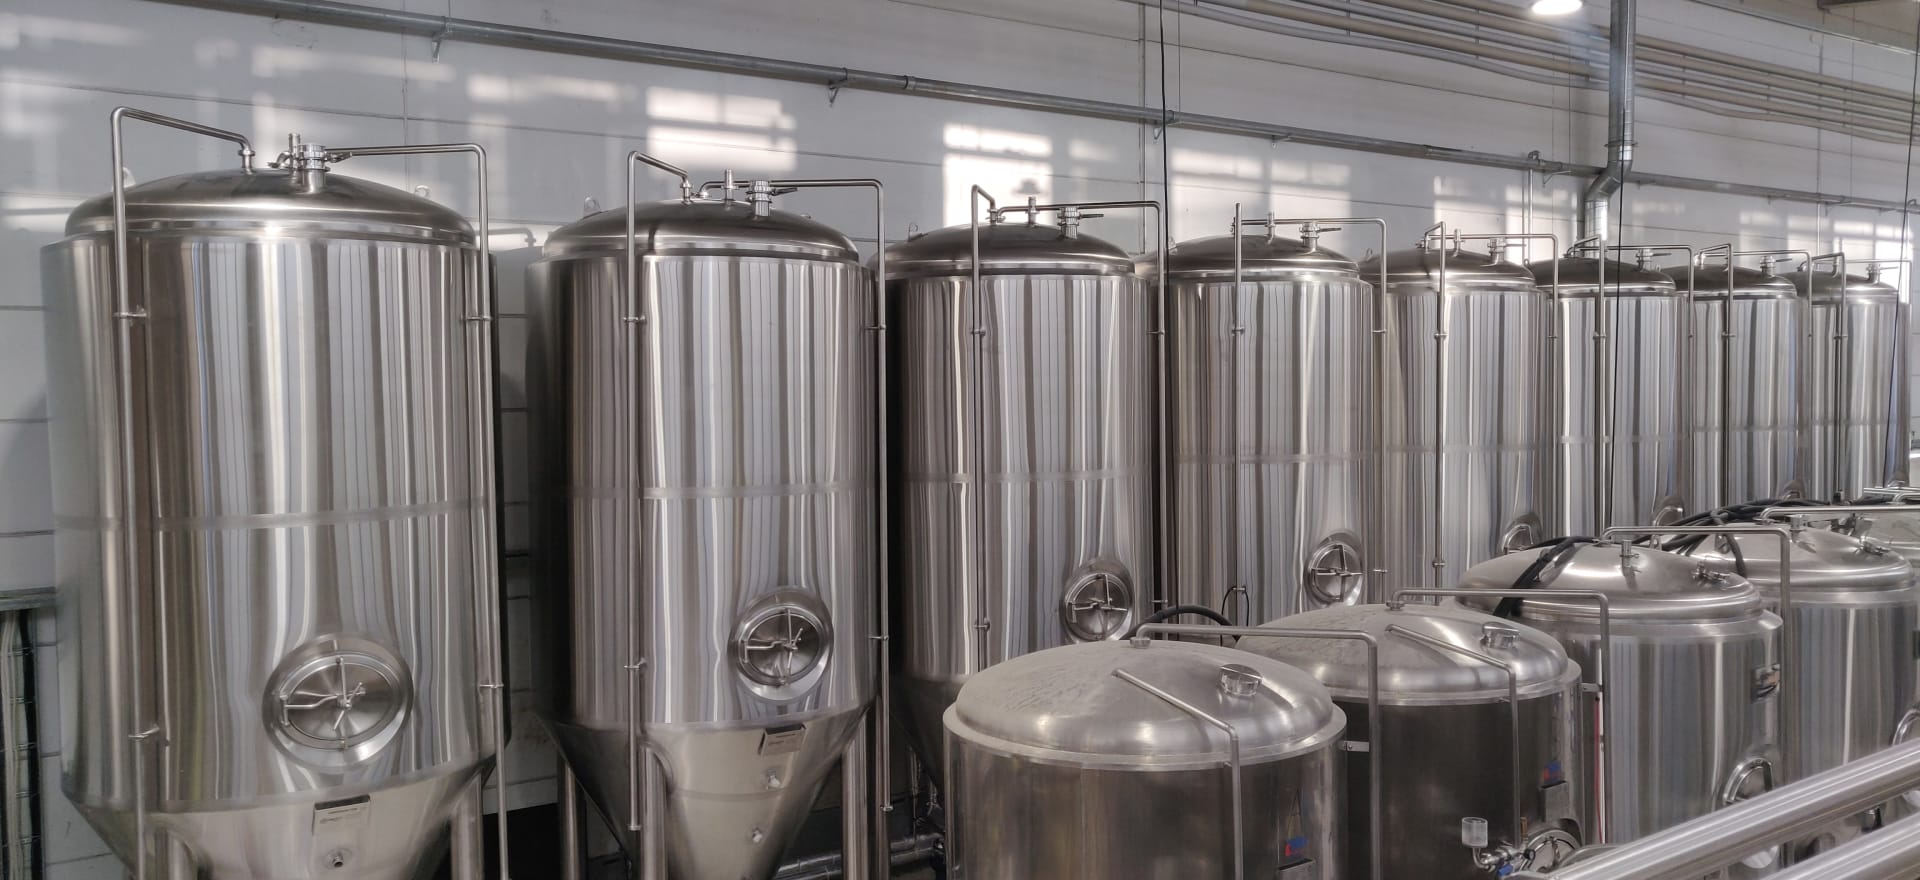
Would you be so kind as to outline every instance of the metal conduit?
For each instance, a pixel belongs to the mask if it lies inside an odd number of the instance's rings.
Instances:
[[[819,84],[836,88],[908,94],[1152,125],[1160,125],[1163,111],[1155,107],[1092,100],[917,77],[711,51],[364,6],[332,0],[148,0],[159,3],[223,10],[439,39],[716,71]],[[1483,167],[1557,174],[1593,175],[1600,167],[1525,156],[1466,150],[1214,115],[1179,113],[1167,121],[1171,126]],[[1818,204],[1898,211],[1905,206],[1897,201],[1632,171],[1626,182],[1650,186]]]

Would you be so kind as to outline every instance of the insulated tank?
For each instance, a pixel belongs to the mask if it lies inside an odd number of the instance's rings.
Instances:
[[[1688,388],[1685,369],[1687,318],[1682,294],[1670,277],[1637,264],[1584,257],[1564,257],[1558,261],[1559,301],[1554,370],[1559,416],[1553,525],[1548,529],[1557,534],[1596,535],[1609,526],[1672,521],[1687,511],[1683,462],[1683,401]],[[1601,298],[1605,298],[1609,323],[1598,370],[1594,340]],[[1530,263],[1536,282],[1544,288],[1553,282],[1554,261]],[[1599,449],[1602,433],[1610,433],[1609,455]],[[1607,425],[1595,424],[1608,407],[1612,403]],[[1601,488],[1611,484],[1610,498]]]
[[[1328,880],[1353,876],[1340,861],[1341,773],[1336,752],[1346,720],[1323,686],[1301,670],[1266,658],[1212,645],[1137,639],[1065,646],[1014,658],[972,676],[945,715],[949,785],[950,871],[955,880],[1184,880],[1219,877]]]
[[[1139,620],[1155,594],[1152,455],[1154,433],[1149,386],[1149,290],[1124,250],[1078,231],[1070,214],[1058,226],[1007,221],[979,226],[980,297],[974,297],[969,226],[934,231],[893,247],[888,256],[890,462],[894,465],[889,528],[899,616],[896,668],[907,730],[930,766],[939,767],[940,719],[968,675],[1012,657],[1053,646],[1118,637]]]
[[[1805,339],[1805,303],[1790,280],[1772,272],[1770,261],[1760,269],[1701,265],[1695,267],[1692,324],[1685,375],[1689,388],[1687,429],[1691,446],[1688,461],[1690,514],[1760,498],[1784,498],[1805,495],[1808,460],[1802,425]],[[1684,265],[1664,270],[1675,279],[1685,279],[1688,268]]]
[[[125,189],[126,301],[116,295],[113,199],[102,195],[81,204],[43,255],[63,692],[61,759],[65,794],[130,865],[144,848],[147,877],[298,880],[335,876],[403,880],[435,866],[457,802],[478,822],[478,784],[494,753],[490,618],[497,593],[493,532],[490,304],[476,232],[457,212],[417,196],[330,170],[338,152],[296,141],[273,167],[188,173]],[[150,844],[138,843],[140,797]]]
[[[1419,247],[1386,255],[1387,335],[1380,495],[1384,525],[1380,566],[1393,584],[1447,586],[1468,565],[1538,541],[1548,509],[1553,421],[1547,401],[1547,299],[1526,267],[1504,260],[1502,252],[1472,253],[1449,246],[1445,258],[1445,297],[1439,296],[1442,248]],[[1441,300],[1449,313],[1444,340],[1436,340]],[[1363,278],[1378,277],[1378,258],[1359,267]],[[1446,383],[1440,386],[1436,345],[1444,355]],[[1445,427],[1438,456],[1436,452],[1437,426]],[[1436,487],[1436,466],[1444,484]]]
[[[1826,500],[1849,500],[1865,489],[1905,479],[1906,402],[1899,399],[1902,392],[1901,374],[1906,368],[1904,334],[1905,316],[1898,289],[1880,280],[1877,265],[1860,275],[1815,272],[1812,290],[1812,318],[1805,370],[1807,386],[1810,497]],[[1802,288],[1806,283],[1804,273],[1793,273],[1791,281]]]
[[[1511,848],[1501,865],[1516,870],[1546,870],[1579,847],[1586,827],[1585,792],[1590,785],[1581,717],[1580,669],[1552,637],[1537,630],[1461,607],[1364,605],[1323,609],[1270,622],[1267,626],[1366,633],[1378,640],[1382,743],[1371,743],[1367,752],[1345,753],[1345,876],[1372,877],[1370,785],[1375,760],[1382,762],[1383,877],[1440,880],[1484,880],[1496,866],[1479,864],[1458,836],[1463,818],[1484,818],[1496,843]],[[1365,642],[1259,636],[1240,640],[1236,648],[1298,667],[1325,684],[1356,731],[1366,727],[1371,667]]]
[[[1301,242],[1262,233],[1240,235],[1240,287],[1236,292],[1233,237],[1220,236],[1181,243],[1168,252],[1170,427],[1173,452],[1171,558],[1175,603],[1221,608],[1239,624],[1362,599],[1368,555],[1378,551],[1368,535],[1374,461],[1371,384],[1373,292],[1348,258],[1319,248],[1313,226]]]
[[[536,543],[545,575],[571,592],[571,695],[549,726],[583,788],[615,826],[646,825],[658,836],[622,835],[640,875],[665,852],[670,877],[761,880],[772,875],[833,766],[856,735],[873,695],[877,522],[873,281],[849,238],[819,222],[772,208],[769,189],[756,182],[753,199],[685,199],[632,206],[639,288],[628,301],[628,210],[598,212],[553,232],[530,273],[528,393],[536,476]]]
[[[1767,611],[1760,591],[1742,578],[1709,570],[1698,561],[1653,548],[1628,545],[1563,542],[1486,561],[1465,572],[1461,589],[1539,588],[1603,592],[1612,602],[1606,655],[1604,806],[1588,803],[1600,826],[1590,840],[1621,844],[1755,795],[1781,782],[1778,738],[1779,618]],[[1467,600],[1554,635],[1582,667],[1596,667],[1602,627],[1597,602],[1584,598],[1529,598],[1522,601]],[[1745,870],[1765,868],[1773,862],[1771,852],[1750,856]],[[1591,706],[1583,726],[1597,731]]]
[[[1795,526],[1792,530],[1790,605],[1783,618],[1792,631],[1790,650],[1785,659],[1783,722],[1784,783],[1800,780],[1888,747],[1916,698],[1914,652],[1920,624],[1920,587],[1915,587],[1910,563],[1885,545],[1825,530]],[[1770,610],[1783,614],[1780,607],[1781,547],[1776,532],[1760,532],[1688,542],[1687,554],[1718,570],[1738,574],[1759,586]],[[1862,828],[1858,820],[1836,833],[1842,838]],[[1837,841],[1829,836],[1822,849]]]

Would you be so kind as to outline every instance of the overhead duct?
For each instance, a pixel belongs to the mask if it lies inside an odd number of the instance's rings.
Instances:
[[[1582,239],[1595,236],[1606,239],[1611,199],[1625,182],[1632,166],[1633,136],[1633,109],[1635,66],[1634,50],[1637,0],[1613,0],[1611,20],[1609,84],[1608,162],[1599,175],[1592,180],[1582,195],[1578,234]]]

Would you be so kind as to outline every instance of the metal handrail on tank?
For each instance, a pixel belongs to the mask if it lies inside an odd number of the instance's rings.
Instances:
[[[509,859],[506,748],[510,725],[506,717],[503,602],[498,579],[499,533],[495,461],[482,461],[475,469],[484,503],[476,506],[474,545],[489,563],[480,567],[474,586],[479,625],[481,664],[491,679],[477,686],[489,694],[497,803],[496,849],[499,878],[507,880]],[[359,157],[469,154],[476,160],[478,287],[465,320],[472,329],[478,358],[473,418],[482,449],[495,450],[494,338],[495,304],[489,235],[488,158],[484,147],[474,143],[368,146],[325,149],[325,162],[336,163]]]
[[[1662,536],[1723,536],[1732,537],[1755,534],[1773,534],[1779,545],[1779,609],[1777,616],[1781,619],[1778,687],[1780,692],[1789,693],[1798,682],[1792,680],[1787,660],[1793,656],[1796,645],[1797,628],[1792,622],[1792,577],[1790,560],[1796,526],[1756,524],[1704,526],[1609,527],[1602,534],[1603,540],[1621,536],[1640,538],[1656,538]],[[1780,731],[1776,745],[1783,754],[1788,752],[1787,743],[1788,731],[1797,730],[1798,714],[1794,700],[1782,700]],[[1633,542],[1621,542],[1620,547],[1623,562],[1631,557]]]
[[[1371,872],[1372,880],[1384,880],[1384,803],[1381,753],[1383,742],[1381,733],[1379,639],[1364,631],[1280,626],[1223,626],[1152,623],[1141,626],[1132,637],[1136,639],[1147,639],[1153,636],[1183,636],[1254,638],[1290,638],[1361,642],[1365,645],[1368,659],[1368,741],[1365,745],[1370,768],[1369,797]],[[1236,823],[1235,832],[1236,855],[1240,852],[1239,802],[1236,785],[1235,810]]]
[[[1578,863],[1546,872],[1514,874],[1512,880],[1664,880],[1708,874],[1758,850],[1813,834],[1833,822],[1876,806],[1920,786],[1920,740],[1895,746],[1603,852]],[[1866,842],[1891,841],[1911,837],[1884,829],[1859,839]],[[1831,877],[1823,873],[1807,873],[1806,862],[1791,877]],[[1847,852],[1846,846],[1832,852]]]
[[[1608,809],[1612,801],[1608,778],[1611,744],[1606,734],[1610,703],[1607,684],[1607,673],[1612,633],[1611,597],[1605,591],[1554,589],[1407,589],[1395,592],[1386,606],[1393,611],[1405,606],[1407,597],[1432,598],[1537,598],[1593,601],[1597,607],[1600,624],[1591,689],[1595,699],[1595,766],[1591,772],[1597,813],[1593,818],[1596,829],[1595,842],[1606,842],[1609,830]],[[1515,838],[1516,846],[1522,842],[1522,838]]]
[[[984,542],[978,538],[985,534],[984,504],[979,502],[978,483],[984,478],[985,456],[981,413],[985,413],[984,374],[986,326],[983,305],[980,247],[980,199],[988,202],[987,218],[990,226],[999,224],[1007,213],[1023,213],[1032,226],[1040,213],[1055,213],[1064,235],[1077,237],[1079,220],[1090,217],[1085,211],[1115,209],[1140,209],[1152,211],[1163,242],[1156,254],[1158,326],[1148,331],[1164,342],[1166,273],[1165,212],[1160,202],[1153,200],[1124,200],[1054,203],[1042,204],[1031,198],[1023,205],[998,206],[997,201],[980,185],[970,187],[970,281],[972,329],[975,345],[973,388],[976,415],[973,421],[975,436],[975,571],[979,618],[973,624],[979,638],[978,670],[991,665],[989,633],[993,622],[989,614]],[[1157,404],[1160,422],[1157,441],[1162,447],[1158,493],[1160,543],[1167,540],[1169,519],[1166,481],[1170,475],[1166,437],[1166,409],[1164,392]],[[1158,547],[1159,590],[1166,590],[1171,582],[1170,552]],[[1166,381],[1163,355],[1159,382]]]
[[[1112,674],[1190,716],[1225,732],[1229,741],[1229,758],[1232,811],[1232,841],[1233,879],[1246,880],[1244,861],[1244,821],[1241,791],[1243,771],[1239,735],[1232,725],[1177,697],[1142,680],[1124,669],[1114,669]]]
[[[1685,252],[1687,269],[1683,297],[1683,322],[1689,339],[1693,336],[1691,318],[1696,289],[1695,261],[1707,255],[1717,253],[1732,254],[1732,244],[1728,243],[1697,249],[1690,245],[1674,243],[1647,243],[1604,245],[1595,237],[1574,243],[1567,252],[1594,252],[1599,255],[1595,261],[1597,273],[1596,326],[1600,328],[1593,337],[1596,379],[1603,383],[1605,397],[1596,393],[1595,408],[1596,425],[1603,432],[1595,451],[1595,524],[1604,526],[1612,520],[1615,484],[1617,476],[1612,448],[1618,408],[1618,383],[1607,386],[1601,376],[1603,364],[1617,361],[1618,342],[1603,321],[1611,321],[1611,313],[1605,313],[1606,297],[1605,291],[1606,253],[1637,253],[1644,269],[1649,258],[1674,251]],[[1610,345],[1610,361],[1604,362],[1598,358],[1603,345]],[[1723,424],[1722,435],[1724,444],[1727,432]],[[1728,272],[1731,292],[1731,271]]]
[[[1829,493],[1839,493],[1842,498],[1847,490],[1841,484],[1849,470],[1846,466],[1846,444],[1840,433],[1837,408],[1849,399],[1852,382],[1850,365],[1853,346],[1852,315],[1843,307],[1848,280],[1846,255],[1840,252],[1811,256],[1806,266],[1809,277],[1809,335],[1811,331],[1812,300],[1813,292],[1811,277],[1819,263],[1830,261],[1834,264],[1834,274],[1838,281],[1840,302],[1835,310],[1835,325],[1831,339],[1835,343],[1832,364],[1833,398],[1836,418],[1835,433],[1828,450],[1831,479],[1828,485]]]
[[[1373,297],[1374,320],[1370,335],[1373,342],[1372,384],[1373,400],[1372,427],[1374,449],[1384,449],[1385,411],[1383,340],[1386,330],[1388,264],[1385,257],[1389,240],[1388,226],[1384,218],[1356,217],[1319,218],[1276,218],[1271,212],[1263,219],[1241,218],[1241,204],[1236,202],[1232,235],[1234,260],[1234,301],[1231,313],[1238,316],[1238,295],[1243,282],[1241,228],[1265,225],[1270,242],[1280,225],[1302,225],[1302,242],[1314,248],[1321,233],[1341,230],[1341,226],[1321,226],[1325,224],[1362,224],[1374,226],[1378,233],[1380,263]],[[1368,566],[1368,574],[1383,579],[1390,571],[1378,564],[1387,557],[1380,548],[1387,526],[1383,501],[1375,493],[1368,506],[1374,565]],[[1231,509],[1237,514],[1240,481],[1233,479],[1228,481],[1235,495]],[[1237,387],[1227,399],[1237,401],[1238,371],[1233,369],[1228,374]],[[1238,528],[1229,528],[1229,540],[1238,544]],[[1232,340],[1236,350],[1233,360],[1237,363],[1238,328]],[[1237,426],[1238,408],[1233,413]],[[1229,557],[1237,559],[1237,550]]]
[[[129,566],[141,555],[141,541],[133,471],[142,457],[144,431],[135,427],[133,358],[135,328],[149,316],[144,303],[135,304],[129,278],[123,121],[133,119],[237,144],[242,172],[252,174],[255,152],[247,138],[237,133],[122,105],[110,113],[113,232],[112,266],[115,299],[113,317],[117,323],[115,388],[120,430],[121,499],[128,515],[120,536]],[[139,625],[127,627],[132,730],[126,734],[132,767],[135,822],[135,880],[147,880],[148,809],[145,779],[145,744],[156,737],[166,739],[158,718],[144,723],[144,642]],[[165,615],[161,581],[155,581],[155,620],[163,620]],[[142,619],[134,591],[129,591],[128,619],[136,621]]]

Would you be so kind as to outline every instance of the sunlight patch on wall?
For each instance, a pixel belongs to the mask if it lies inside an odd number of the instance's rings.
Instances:
[[[792,137],[761,132],[656,125],[649,128],[646,138],[651,151],[670,162],[680,165],[696,175],[730,168],[740,176],[789,173],[796,167],[795,142]]]
[[[645,112],[652,119],[740,128],[780,131],[790,131],[796,127],[796,119],[785,111],[779,100],[755,96],[725,95],[662,87],[649,87],[645,95]]]
[[[966,224],[969,220],[971,186],[980,185],[1003,206],[1023,202],[1030,197],[1045,203],[1053,198],[1052,168],[1047,162],[1028,159],[958,154],[949,154],[943,162],[943,189],[941,218],[943,225]]]
[[[99,23],[8,13],[0,15],[0,49],[46,49],[60,43],[80,43],[97,46],[132,46],[140,41],[140,33],[135,29]]]
[[[970,125],[950,124],[944,128],[944,142],[947,149],[986,154],[997,154],[1036,157],[1048,157],[1054,153],[1051,138],[1041,135],[993,129],[985,129]]]
[[[251,75],[266,78],[327,72],[342,72],[365,76],[383,76],[420,81],[451,82],[458,72],[448,65],[411,64],[403,57],[348,54],[332,51],[316,51],[305,48],[287,48],[260,46],[252,54]]]

